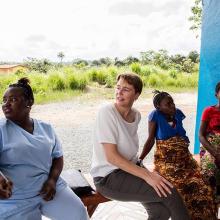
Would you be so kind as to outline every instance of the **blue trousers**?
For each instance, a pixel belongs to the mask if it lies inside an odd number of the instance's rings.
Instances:
[[[53,200],[47,202],[43,200],[39,203],[27,208],[27,209],[22,210],[19,214],[14,215],[7,218],[4,220],[41,220],[43,215],[52,220],[85,220],[89,219],[86,209],[81,201],[73,192],[69,187],[66,187],[66,188],[56,193],[56,194]]]

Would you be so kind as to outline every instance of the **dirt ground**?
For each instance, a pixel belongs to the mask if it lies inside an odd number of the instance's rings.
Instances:
[[[76,98],[70,101],[69,101],[33,106],[31,116],[38,119],[51,123],[54,127],[62,143],[63,147],[65,164],[64,169],[73,168],[81,169],[85,173],[89,172],[89,168],[91,163],[92,149],[92,144],[93,128],[97,110],[101,103],[114,101],[101,98],[93,100],[81,100],[80,98]],[[184,125],[191,142],[190,149],[193,150],[196,109],[197,93],[175,93],[177,94],[172,94],[177,107],[181,109],[185,113],[186,117],[184,121]],[[141,98],[135,103],[135,107],[141,112],[142,118],[140,123],[138,132],[140,140],[140,146],[143,146],[147,136],[147,115],[154,109],[152,103],[152,98]],[[152,163],[153,150],[152,150],[146,159],[146,163]],[[2,111],[0,117],[3,117]]]

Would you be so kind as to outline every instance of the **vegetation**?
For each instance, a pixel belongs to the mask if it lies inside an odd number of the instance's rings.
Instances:
[[[192,16],[189,17],[189,21],[193,22],[192,23],[192,27],[191,25],[190,29],[196,32],[198,37],[198,30],[199,32],[201,28],[202,12],[202,1],[200,0],[194,0],[194,6],[191,8]]]
[[[186,89],[193,89],[197,88],[198,80],[198,71],[199,55],[197,51],[192,51],[186,56],[179,54],[173,55],[169,55],[166,50],[153,51],[140,52],[140,58],[132,57],[130,56],[122,60],[116,58],[113,60],[109,58],[104,58],[94,61],[87,61],[78,59],[71,63],[63,63],[63,65],[57,64],[44,59],[39,60],[34,58],[28,58],[25,62],[29,70],[18,70],[15,74],[9,75],[0,75],[0,96],[11,82],[15,82],[18,78],[26,76],[30,79],[37,103],[44,103],[50,101],[54,101],[71,98],[74,95],[79,95],[89,87],[104,88],[112,88],[115,84],[117,74],[124,72],[134,72],[141,76],[144,83],[145,88],[153,88],[177,90]]]
[[[60,64],[62,65],[63,58],[65,57],[64,53],[63,52],[59,52],[57,55],[57,56],[60,60]]]

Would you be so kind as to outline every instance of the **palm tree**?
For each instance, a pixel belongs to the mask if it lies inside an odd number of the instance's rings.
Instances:
[[[58,58],[60,58],[60,62],[62,65],[62,61],[65,56],[63,52],[59,52],[57,55]]]

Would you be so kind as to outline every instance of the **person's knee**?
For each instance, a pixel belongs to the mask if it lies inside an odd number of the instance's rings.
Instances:
[[[88,216],[87,210],[86,208],[80,199],[77,199],[79,200],[74,202],[74,207],[71,208],[70,206],[68,210],[65,211],[68,211],[70,215],[70,216],[74,216],[76,217],[72,219],[86,220],[89,219]]]
[[[80,218],[78,219],[81,220],[88,220],[89,219],[86,207],[82,204],[84,203],[79,203],[78,208],[77,206],[77,211]]]
[[[166,196],[167,199],[172,201],[176,203],[181,202],[182,202],[182,199],[179,193],[176,188],[173,187],[171,190],[171,194],[168,194],[167,198]]]
[[[41,210],[44,215],[51,219],[56,219],[61,220],[65,219],[66,220],[70,220],[74,219],[81,220],[87,220],[88,218],[87,211],[84,205],[80,199],[68,188],[65,189],[57,193],[55,199],[48,202],[43,202],[42,207],[41,205]]]

